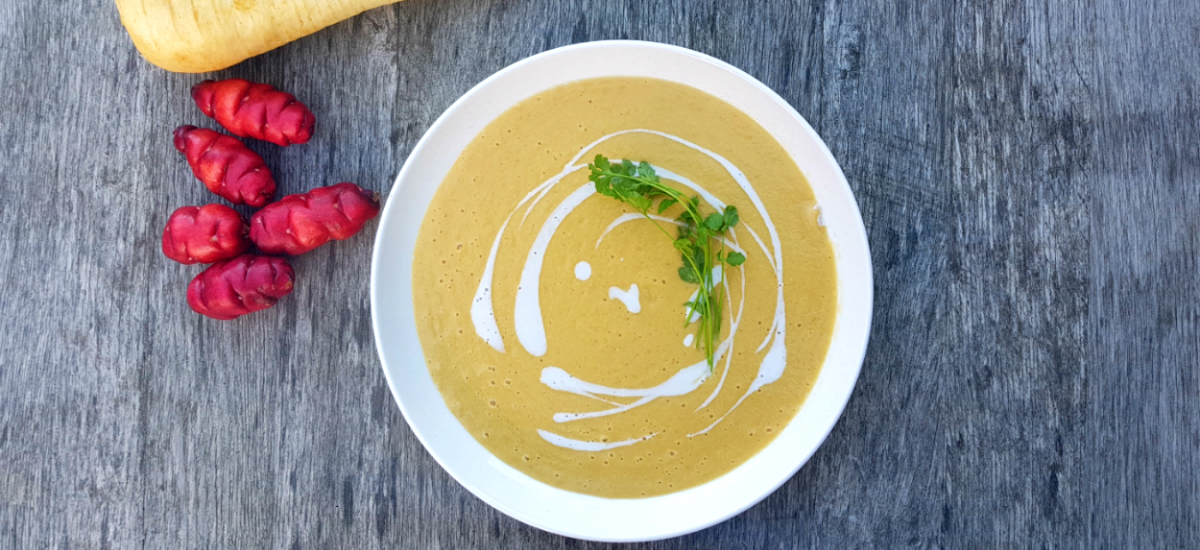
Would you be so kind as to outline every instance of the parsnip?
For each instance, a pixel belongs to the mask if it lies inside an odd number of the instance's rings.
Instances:
[[[192,73],[206,72],[221,69],[270,50],[370,9],[400,0],[116,0],[122,22],[137,48],[148,61],[170,71]]]

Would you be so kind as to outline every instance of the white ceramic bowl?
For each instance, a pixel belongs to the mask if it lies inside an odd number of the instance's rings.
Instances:
[[[515,63],[486,79],[453,104],[427,132],[409,156],[394,185],[378,228],[372,266],[371,287],[373,326],[383,368],[395,398],[411,428],[433,457],[459,482],[482,500],[516,519],[545,530],[577,538],[602,541],[643,541],[672,537],[696,531],[734,516],[766,497],[788,479],[808,460],[836,423],[854,387],[866,349],[872,310],[872,271],[865,230],[851,190],[830,151],[803,118],[777,94],[747,74],[719,60],[683,48],[637,41],[607,41],[573,45],[545,52]],[[693,489],[646,499],[607,499],[564,491],[532,479],[495,458],[464,429],[445,404],[426,367],[416,329],[412,297],[412,273],[418,228],[439,184],[470,140],[497,116],[524,99],[555,86],[582,79],[610,76],[654,77],[682,83],[715,95],[747,113],[779,141],[799,166],[815,192],[835,252],[838,287],[838,309],[831,345],[816,384],[797,415],[762,452],[726,475]]]

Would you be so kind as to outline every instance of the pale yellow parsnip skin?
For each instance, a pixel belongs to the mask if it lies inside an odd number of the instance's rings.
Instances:
[[[572,491],[613,498],[639,498],[669,493],[695,486],[725,474],[757,453],[791,421],[810,391],[826,355],[837,309],[833,247],[819,222],[813,193],[789,154],[760,126],[728,103],[692,88],[654,79],[610,78],[581,81],[544,92],[511,109],[485,128],[465,150],[439,188],[421,226],[413,264],[414,304],[421,345],[431,374],[449,408],[472,436],[501,460],[536,479]],[[504,236],[496,259],[493,303],[507,352],[498,353],[476,335],[469,312],[494,236],[510,211],[529,190],[558,171],[580,149],[603,135],[632,128],[647,128],[676,135],[716,151],[744,170],[778,227],[783,250],[788,362],[783,377],[747,398],[729,417],[705,436],[689,437],[729,410],[752,383],[766,350],[755,352],[770,327],[775,308],[776,280],[764,255],[745,229],[749,224],[769,243],[764,221],[733,179],[714,161],[686,147],[657,136],[633,133],[612,139],[588,154],[644,160],[692,179],[739,208],[742,221],[737,234],[746,249],[746,309],[724,390],[703,411],[695,411],[718,384],[719,374],[688,395],[661,399],[619,415],[562,423],[553,421],[554,412],[600,411],[612,405],[551,389],[538,380],[545,366],[559,367],[584,380],[614,387],[643,388],[659,384],[685,366],[705,359],[702,351],[684,346],[683,339],[696,328],[683,326],[683,304],[696,287],[678,279],[681,260],[670,241],[645,220],[620,225],[597,249],[595,241],[611,220],[630,209],[611,198],[592,196],[565,219],[546,251],[540,289],[548,346],[545,356],[530,356],[516,339],[513,317],[515,294],[528,248],[554,206],[587,182],[586,169],[567,177],[521,222],[523,210],[517,212]],[[649,441],[601,452],[585,452],[556,447],[538,436],[538,428],[579,440],[616,442],[656,433]],[[635,315],[609,296],[610,287],[626,288],[638,284],[642,309]],[[582,260],[592,265],[590,279],[577,280],[573,267]],[[736,302],[740,294],[740,269],[730,275]]]
[[[137,48],[148,61],[170,72],[199,73],[222,69],[290,42],[370,9],[400,1],[396,0],[116,0],[122,22]]]

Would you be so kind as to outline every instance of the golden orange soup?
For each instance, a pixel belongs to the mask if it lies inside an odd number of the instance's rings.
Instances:
[[[654,79],[602,78],[575,82],[543,92],[513,107],[487,126],[463,152],[439,188],[421,226],[413,268],[417,326],[428,368],[448,407],[479,442],[507,464],[542,482],[571,491],[613,498],[642,498],[695,487],[729,472],[765,447],[797,412],[814,383],[829,345],[837,305],[834,256],[812,191],[791,157],[759,124],[726,102],[691,87]],[[587,166],[596,155],[651,163],[665,184],[700,197],[705,213],[727,204],[737,206],[742,221],[726,234],[727,250],[743,250],[747,261],[718,275],[726,300],[715,362],[710,370],[684,306],[699,286],[680,280],[681,257],[660,227],[674,235],[675,207],[653,222],[617,200],[596,194]]]

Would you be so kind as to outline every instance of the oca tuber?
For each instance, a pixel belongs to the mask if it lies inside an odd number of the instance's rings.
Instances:
[[[315,118],[308,108],[291,94],[280,91],[267,84],[255,83],[242,79],[229,79],[220,81],[205,80],[195,85],[191,92],[194,101],[204,114],[213,118],[227,130],[237,136],[248,137],[271,142],[281,146],[307,143],[311,137]]]
[[[233,209],[219,204],[211,204],[200,207],[188,206],[177,209],[169,218],[162,236],[162,250],[167,257],[186,265],[198,263],[211,263],[236,257],[249,250],[251,243],[248,237],[248,227],[244,219]]]
[[[265,253],[299,255],[314,249],[332,240],[344,240],[356,234],[368,220],[375,217],[379,210],[379,199],[376,193],[364,190],[353,183],[340,183],[335,185],[314,189],[305,194],[288,195],[253,214],[251,218],[250,238]]]
[[[276,185],[270,172],[262,158],[237,139],[209,129],[186,125],[174,130],[174,146],[184,154],[196,177],[211,191],[235,204],[245,204],[255,207],[261,207],[271,199],[276,189]]]
[[[294,274],[290,265],[282,258],[245,254],[237,258],[214,264],[196,276],[187,287],[187,302],[194,311],[218,320],[230,320],[245,314],[271,307],[281,298],[292,291],[294,283]]]

